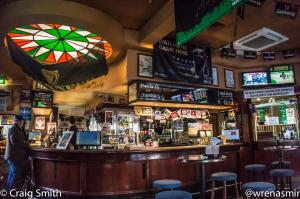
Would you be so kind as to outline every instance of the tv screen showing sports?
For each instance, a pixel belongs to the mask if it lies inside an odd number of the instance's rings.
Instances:
[[[83,131],[81,132],[77,132],[76,143],[76,145],[93,146],[100,146],[101,144],[101,139],[100,132],[98,131]]]
[[[270,69],[270,75],[271,83],[272,85],[285,84],[293,84],[295,83],[295,79],[293,67],[291,66],[276,66],[271,68]]]
[[[243,82],[243,86],[257,86],[268,85],[268,77],[267,72],[250,72],[248,73],[243,73],[242,76]]]
[[[228,141],[232,141],[239,140],[240,138],[239,133],[239,129],[236,129],[232,130],[222,130],[222,135],[224,135]]]
[[[29,141],[34,141],[32,140],[39,141],[41,140],[41,132],[30,132],[28,138]]]

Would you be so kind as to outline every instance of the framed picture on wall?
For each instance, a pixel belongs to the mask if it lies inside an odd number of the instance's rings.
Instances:
[[[142,54],[138,54],[138,76],[141,77],[148,77],[153,78],[153,59],[151,55]]]
[[[230,88],[235,88],[235,84],[234,73],[233,71],[228,69],[224,69],[225,79],[225,87]]]
[[[31,90],[23,89],[21,93],[21,103],[31,103]]]
[[[35,119],[35,129],[38,130],[45,130],[45,117],[37,116]]]
[[[212,85],[217,86],[219,85],[218,74],[218,68],[214,66],[212,68]]]

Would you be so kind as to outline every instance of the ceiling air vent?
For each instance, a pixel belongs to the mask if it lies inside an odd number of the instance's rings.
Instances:
[[[250,34],[234,42],[234,47],[239,50],[243,50],[260,51],[264,50],[270,47],[278,44],[288,40],[288,38],[279,33],[267,28],[263,28]]]

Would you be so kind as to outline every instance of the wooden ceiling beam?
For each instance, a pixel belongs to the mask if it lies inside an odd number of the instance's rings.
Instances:
[[[173,0],[169,0],[160,10],[156,12],[140,30],[139,35],[139,43],[142,45],[153,45],[163,37],[171,32],[175,30],[175,19],[174,4]]]

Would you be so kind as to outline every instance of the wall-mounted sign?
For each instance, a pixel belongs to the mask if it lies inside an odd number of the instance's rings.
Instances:
[[[132,83],[134,84],[130,84],[128,88],[128,101],[131,102],[137,100],[137,94],[138,88],[137,90],[138,86],[137,88],[137,83]]]
[[[50,137],[55,137],[56,135],[57,130],[57,126],[56,122],[48,122],[47,125],[47,135]]]
[[[191,45],[187,45],[177,46],[174,40],[163,39],[154,45],[154,68],[155,76],[163,79],[177,81],[194,83],[203,84],[211,84],[212,79],[211,58],[211,53],[209,48],[201,48]]]
[[[142,54],[138,54],[138,76],[143,77],[153,77],[153,59],[151,55]]]
[[[151,82],[140,80],[138,80],[129,85],[129,103],[133,103],[137,101],[169,102],[174,104],[179,103],[189,104],[218,105],[232,105],[233,98],[233,94],[231,91],[212,88],[196,87],[171,83],[165,83]],[[234,85],[234,81],[232,82],[234,78],[232,73],[230,78],[229,76],[228,82],[231,78],[230,86]]]
[[[41,117],[39,116],[35,118],[35,129],[38,130],[45,130],[45,117]]]
[[[134,106],[135,115],[138,116],[151,116],[153,115],[153,111],[152,107],[146,107],[138,106]]]
[[[257,59],[257,52],[255,51],[244,51],[244,58],[247,59]]]
[[[11,93],[10,91],[0,91],[0,97],[8,97],[12,94]]]
[[[217,86],[219,85],[218,74],[218,68],[216,67],[212,67],[212,85]]]
[[[257,7],[261,7],[263,4],[265,0],[248,0],[248,2],[247,3],[251,5],[253,5]]]
[[[287,120],[287,124],[295,124],[296,123],[295,120],[295,110],[292,108],[287,108],[286,111]]]
[[[111,111],[105,111],[105,123],[108,123],[112,124],[113,122],[113,113],[115,112]]]
[[[53,93],[48,91],[35,91],[33,92],[32,105],[33,107],[44,108],[51,108],[53,103]]]
[[[1,125],[12,125],[14,120],[13,121],[14,115],[1,115],[0,119],[1,117]]]
[[[224,105],[232,105],[233,103],[233,93],[231,91],[227,91],[223,90],[225,91],[220,91],[218,92],[219,100],[219,104]]]
[[[9,89],[9,91],[4,90],[0,90],[0,111],[9,111],[13,109],[13,98],[12,93]]]
[[[266,60],[275,60],[276,58],[276,53],[274,52],[265,52],[261,53],[263,54],[263,59]]]
[[[232,58],[236,57],[236,49],[232,48],[222,48],[220,54],[221,57],[232,57]]]
[[[23,116],[22,117],[25,119],[23,120],[29,121],[31,120],[32,110],[32,108],[30,107],[20,107],[19,114]]]
[[[279,117],[266,117],[266,124],[269,125],[279,125]]]
[[[224,69],[225,77],[225,86],[228,88],[235,88],[235,84],[234,71],[228,69]]]
[[[279,88],[264,89],[252,90],[248,90],[244,91],[244,99],[250,99],[255,98],[268,97],[285,96],[290,96],[295,94],[294,87],[277,87]]]
[[[298,9],[299,9],[299,5],[296,5],[294,4],[281,1],[277,1],[276,3],[275,10],[276,14],[280,16],[284,16],[292,18],[290,19],[295,19],[297,17]]]
[[[144,92],[140,92],[140,99],[153,100],[160,100],[161,99],[160,94],[156,93],[150,93]]]
[[[290,58],[295,57],[295,52],[293,51],[284,50],[286,51],[282,51],[282,54],[283,58]]]

